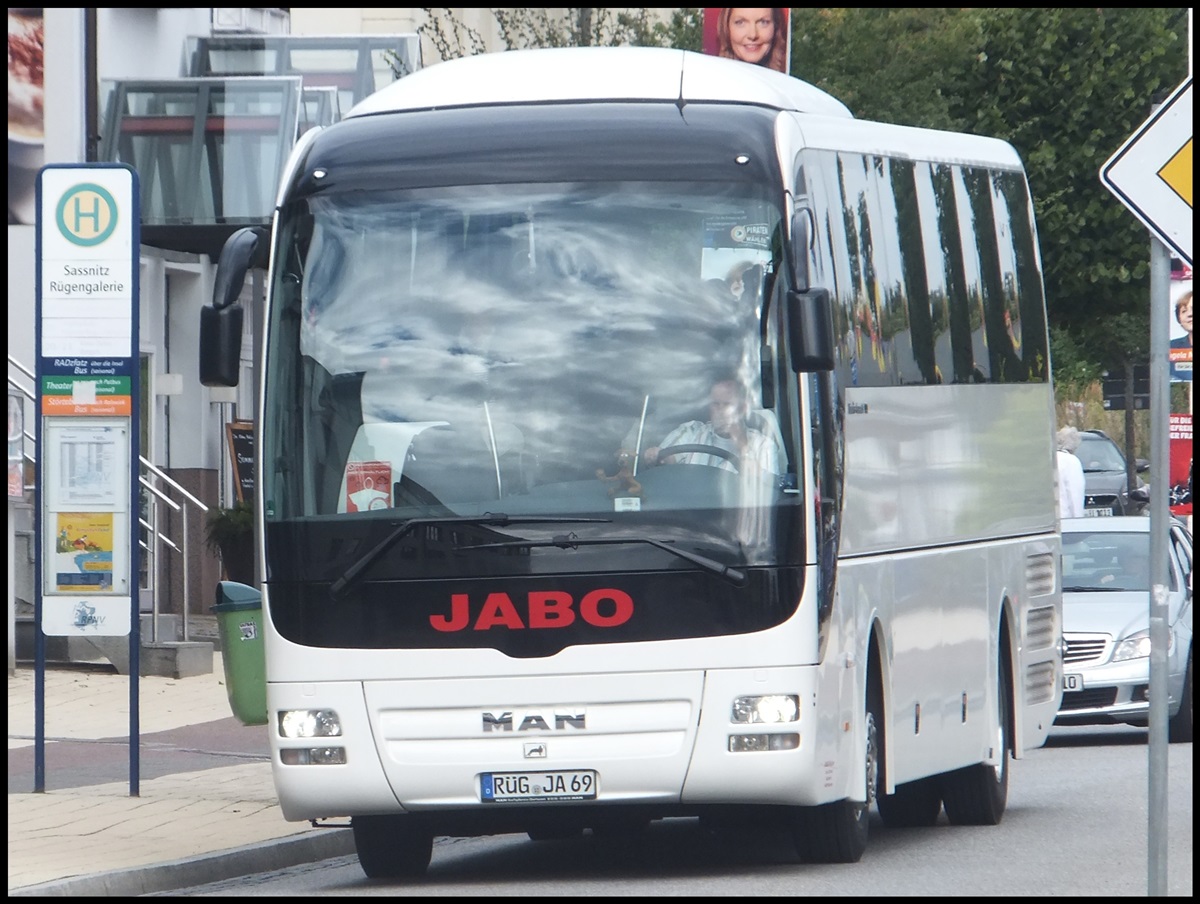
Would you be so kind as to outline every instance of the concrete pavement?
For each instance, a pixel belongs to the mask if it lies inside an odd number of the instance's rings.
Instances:
[[[319,828],[283,820],[273,791],[266,726],[244,726],[231,715],[221,654],[215,651],[213,673],[185,678],[141,677],[139,687],[138,796],[131,796],[129,728],[130,679],[107,667],[48,667],[44,673],[44,792],[35,793],[35,672],[31,665],[20,664],[8,683],[9,781],[8,806],[8,895],[131,895],[164,891],[351,853],[354,847],[349,828]]]

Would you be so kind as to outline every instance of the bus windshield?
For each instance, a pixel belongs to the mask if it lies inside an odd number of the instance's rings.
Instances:
[[[760,354],[768,332],[763,326],[779,267],[778,208],[751,185],[622,182],[317,193],[280,211],[265,393],[264,497],[267,523],[316,517],[405,519],[489,514],[606,517],[706,510],[743,527],[735,545],[762,546],[748,513],[796,500],[796,451],[762,396]],[[714,405],[742,401],[753,443],[718,441],[701,450]],[[673,434],[679,452],[658,465],[649,458]],[[714,391],[714,382],[732,378],[738,386]]]

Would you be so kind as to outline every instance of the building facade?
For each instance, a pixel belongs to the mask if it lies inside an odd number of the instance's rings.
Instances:
[[[16,407],[22,442],[9,441],[21,462],[10,469],[9,528],[9,660],[15,666],[16,621],[30,619],[35,593],[35,477],[40,418],[35,408],[37,363],[37,184],[42,166],[124,162],[137,171],[141,208],[137,314],[141,395],[138,399],[142,493],[139,593],[142,613],[208,613],[223,566],[204,541],[209,512],[233,505],[239,495],[227,425],[253,423],[255,336],[251,317],[243,345],[243,379],[236,389],[208,389],[198,382],[198,311],[211,301],[216,258],[224,238],[241,226],[268,224],[279,172],[295,138],[306,128],[330,123],[358,100],[397,77],[395,61],[420,68],[417,35],[347,34],[344,27],[319,34],[293,35],[289,11],[282,8],[49,8],[10,10],[8,294],[10,433]],[[245,287],[247,309],[253,311],[261,279]]]

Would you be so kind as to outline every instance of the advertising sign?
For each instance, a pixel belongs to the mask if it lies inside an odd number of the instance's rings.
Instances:
[[[1192,268],[1185,265],[1182,269],[1172,272],[1170,291],[1170,300],[1172,314],[1169,345],[1170,377],[1172,382],[1191,382],[1193,362],[1193,333]]]
[[[702,49],[704,53],[742,61],[772,69],[786,74],[790,73],[790,45],[791,41],[790,8],[704,8],[703,19]]]
[[[86,591],[111,593],[113,589],[113,531],[114,517],[112,512],[56,512],[55,517],[55,538],[54,563],[52,569],[56,590],[72,592]]]
[[[8,120],[9,124],[8,193],[9,223],[32,225],[35,220],[35,186],[37,174],[44,161],[44,79],[45,57],[43,8],[8,8]]]
[[[1192,445],[1192,414],[1170,414],[1169,459],[1170,509],[1173,515],[1187,516],[1192,514],[1192,489],[1191,485],[1193,460]]]

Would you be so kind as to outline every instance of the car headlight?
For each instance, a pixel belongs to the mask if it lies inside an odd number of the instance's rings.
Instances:
[[[1118,662],[1151,656],[1151,646],[1149,629],[1144,629],[1120,641],[1115,646],[1111,661]],[[1168,631],[1168,656],[1173,651],[1174,641],[1174,631]]]

